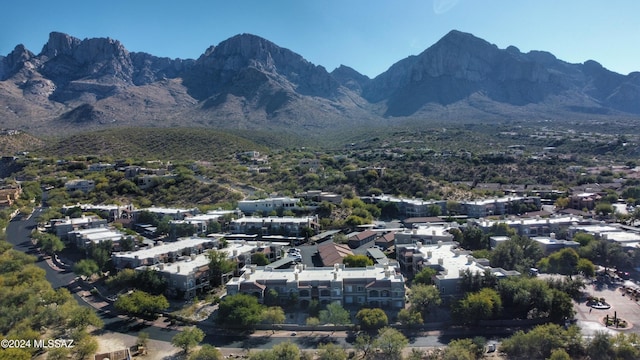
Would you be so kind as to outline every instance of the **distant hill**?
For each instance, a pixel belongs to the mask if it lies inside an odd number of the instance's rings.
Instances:
[[[277,132],[292,137],[303,135],[309,137],[336,136],[350,130],[408,123],[415,124],[436,121],[492,121],[508,119],[541,119],[555,121],[596,118],[605,121],[612,117],[633,121],[640,119],[640,72],[623,75],[607,70],[595,61],[588,61],[583,64],[569,64],[544,51],[521,52],[513,46],[502,49],[470,34],[452,31],[419,55],[408,57],[394,64],[385,72],[371,79],[344,65],[331,72],[306,60],[300,55],[255,35],[241,34],[210,47],[197,59],[171,59],[127,51],[119,41],[107,38],[79,39],[55,31],[37,55],[19,44],[8,56],[0,56],[0,127],[22,129],[36,135],[64,134],[119,127],[199,127],[240,130]]]
[[[89,155],[106,156],[116,159],[144,159],[217,161],[231,158],[234,153],[253,150],[266,151],[266,147],[240,137],[223,132],[209,129],[183,128],[115,128],[111,129],[80,133],[59,139],[51,139],[38,151],[49,156],[56,156],[61,158],[81,154]]]

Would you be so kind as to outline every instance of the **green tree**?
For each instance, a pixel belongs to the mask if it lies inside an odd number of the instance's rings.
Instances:
[[[479,359],[484,351],[484,344],[478,344],[468,337],[463,339],[456,339],[451,341],[448,345],[444,352],[443,356],[443,360],[474,360]]]
[[[482,230],[476,226],[467,226],[463,232],[463,236],[462,241],[460,244],[462,248],[469,250],[477,250],[487,248],[488,246],[487,238],[483,234]]]
[[[346,350],[332,343],[328,343],[326,344],[320,344],[318,347],[318,360],[346,360],[348,356]]]
[[[269,264],[270,262],[265,254],[261,252],[256,252],[251,255],[251,263],[256,265],[259,266],[264,266]]]
[[[348,255],[343,258],[343,264],[345,264],[345,267],[354,268],[372,266],[374,261],[365,255]]]
[[[481,320],[485,320],[494,318],[498,316],[502,309],[502,302],[499,294],[494,289],[485,288],[478,292],[466,294],[464,298],[457,303],[452,310],[452,315],[458,323],[467,324],[476,324]]]
[[[398,315],[398,320],[402,324],[408,326],[415,326],[423,324],[422,314],[418,311],[414,309],[408,309],[404,308],[399,311],[397,317]]]
[[[224,327],[236,327],[242,329],[251,329],[262,320],[263,306],[259,303],[257,298],[253,296],[245,294],[237,294],[235,295],[225,296],[220,302],[218,311],[218,315],[216,320],[218,324]]]
[[[590,260],[582,258],[580,258],[577,263],[576,267],[576,271],[581,274],[588,278],[594,277],[595,275],[595,266]]]
[[[274,345],[272,351],[276,359],[287,360],[299,360],[301,355],[298,347],[294,344],[289,341],[285,342]]]
[[[358,311],[356,315],[356,319],[358,320],[361,327],[366,330],[377,330],[388,325],[388,318],[386,314],[382,309],[376,308],[365,308]]]
[[[62,242],[60,238],[55,235],[46,233],[39,233],[35,232],[32,236],[36,239],[38,247],[45,253],[49,255],[53,255],[58,252],[62,251],[65,247],[64,243]]]
[[[182,349],[186,355],[190,349],[196,346],[203,340],[205,335],[203,331],[196,327],[190,327],[183,330],[174,336],[171,340],[171,344]]]
[[[429,313],[432,308],[440,305],[442,301],[438,289],[432,285],[414,284],[410,289],[408,297],[409,301],[411,305],[411,308],[419,312],[423,315]]]
[[[378,335],[374,341],[374,346],[380,350],[385,359],[402,359],[402,351],[408,344],[408,339],[401,333],[397,330],[389,327],[386,327],[379,330]]]
[[[84,330],[89,325],[93,326],[96,328],[103,328],[103,323],[102,319],[98,316],[92,308],[82,307],[72,313],[68,323],[69,328]]]
[[[563,349],[557,349],[553,350],[549,358],[549,360],[571,360],[571,358],[569,354]]]
[[[275,307],[271,307],[265,308],[262,314],[262,321],[268,324],[274,325],[277,324],[283,324],[285,320],[285,313],[281,307],[273,306]]]
[[[433,279],[437,272],[436,270],[430,267],[425,267],[416,274],[413,280],[413,284],[433,285]]]
[[[233,272],[236,268],[236,263],[231,260],[229,260],[225,252],[212,250],[213,251],[209,251],[209,268],[212,286],[218,286],[224,283],[223,281],[225,275]]]
[[[74,264],[73,269],[74,273],[85,276],[89,277],[99,272],[100,270],[97,263],[91,259],[83,259]]]
[[[325,324],[344,325],[351,323],[350,318],[349,312],[342,307],[339,302],[334,302],[327,305],[326,309],[320,311],[319,318],[321,322]]]
[[[224,357],[219,349],[215,347],[208,344],[205,344],[197,351],[193,353],[189,356],[188,360],[222,360]]]
[[[163,295],[152,295],[143,291],[135,290],[130,294],[126,294],[119,297],[114,304],[114,307],[119,311],[134,316],[138,316],[147,319],[153,319],[157,318],[157,314],[169,307],[169,303]]]

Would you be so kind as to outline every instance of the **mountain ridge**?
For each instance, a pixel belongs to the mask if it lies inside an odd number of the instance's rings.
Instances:
[[[621,116],[635,119],[640,117],[640,71],[624,75],[612,72],[591,59],[582,64],[567,63],[544,51],[521,52],[514,45],[503,49],[471,34],[453,30],[420,54],[410,56],[391,65],[388,70],[372,79],[347,66],[341,66],[329,72],[323,67],[307,61],[303,56],[256,35],[239,34],[208,48],[196,59],[168,59],[141,52],[130,52],[117,40],[106,38],[81,39],[54,31],[38,55],[18,44],[8,56],[0,56],[0,126],[42,133],[70,132],[122,126],[148,126],[157,127],[190,126],[237,129],[271,130],[299,134],[331,129],[364,126],[383,126],[403,120],[428,122],[436,119],[503,119],[513,117],[551,117],[559,121],[568,117],[595,116]]]

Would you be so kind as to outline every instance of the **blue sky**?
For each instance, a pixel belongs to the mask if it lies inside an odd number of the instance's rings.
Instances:
[[[144,51],[154,55],[175,58],[197,58],[208,47],[239,33],[252,33],[298,53],[314,64],[323,66],[331,71],[342,63],[370,77],[375,77],[399,60],[423,51],[453,29],[471,33],[501,48],[514,45],[522,51],[545,50],[568,62],[580,63],[593,58],[608,69],[624,74],[640,70],[640,1],[634,0],[336,0],[184,0],[178,1],[148,0],[32,0],[28,1],[5,1],[0,7],[0,55],[7,55],[18,44],[23,44],[35,54],[40,52],[51,31],[60,31],[79,38],[108,37],[119,40],[130,51]]]

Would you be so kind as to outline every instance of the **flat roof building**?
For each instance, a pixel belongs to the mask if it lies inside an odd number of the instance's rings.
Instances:
[[[355,305],[377,307],[384,309],[402,309],[405,305],[405,292],[404,277],[396,271],[394,267],[379,265],[362,268],[346,268],[342,265],[337,264],[333,267],[309,268],[299,265],[291,269],[273,269],[268,266],[262,267],[250,267],[242,276],[231,279],[226,285],[227,295],[242,293],[253,295],[263,302],[267,293],[271,290],[277,291],[279,303],[284,304],[291,298],[297,298],[303,308],[309,305],[312,300],[316,300],[323,304],[337,302],[344,306]]]

